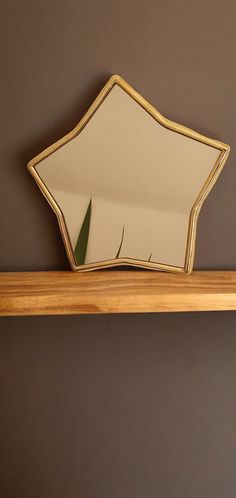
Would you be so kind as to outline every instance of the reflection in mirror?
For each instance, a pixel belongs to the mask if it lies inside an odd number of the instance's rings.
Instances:
[[[228,146],[202,136],[166,120],[119,77],[113,77],[109,81],[94,106],[76,130],[30,163],[29,167],[58,215],[69,257],[74,269],[78,267],[87,269],[124,263],[147,267],[180,271],[190,271],[193,259],[197,213],[206,192],[211,188],[211,176],[218,174],[225,161],[229,150]]]

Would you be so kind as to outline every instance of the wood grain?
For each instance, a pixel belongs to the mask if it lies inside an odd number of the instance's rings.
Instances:
[[[100,271],[85,273],[69,272],[6,272],[0,273],[0,315],[35,315],[70,314],[121,313],[160,312],[195,311],[236,310],[236,271],[196,271],[191,275],[177,274],[149,271]]]

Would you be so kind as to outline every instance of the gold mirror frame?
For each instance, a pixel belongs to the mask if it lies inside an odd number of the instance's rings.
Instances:
[[[132,87],[123,79],[117,75],[113,75],[108,81],[84,116],[76,127],[69,133],[46,149],[30,161],[27,166],[29,170],[43,194],[46,198],[56,215],[64,243],[67,254],[72,270],[79,271],[77,270],[86,271],[102,268],[127,265],[150,269],[173,272],[184,273],[191,273],[193,266],[195,248],[197,221],[202,204],[211,190],[224,166],[230,150],[230,146],[221,142],[202,135],[184,126],[171,121],[164,117]],[[83,129],[116,83],[130,96],[160,124],[164,127],[170,130],[220,150],[220,153],[217,160],[191,209],[190,213],[184,267],[180,267],[172,266],[156,262],[152,262],[127,258],[111,259],[88,264],[77,265],[63,213],[55,200],[38,173],[36,169],[37,164],[78,135]]]

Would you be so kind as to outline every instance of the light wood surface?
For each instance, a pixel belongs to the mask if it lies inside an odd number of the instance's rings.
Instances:
[[[174,274],[150,271],[100,271],[87,273],[65,272],[6,272],[0,273],[0,315],[35,315],[68,314],[121,313],[195,311],[236,310],[236,271],[196,271],[192,275]]]

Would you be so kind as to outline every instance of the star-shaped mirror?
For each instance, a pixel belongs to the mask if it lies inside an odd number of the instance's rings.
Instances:
[[[223,167],[230,149],[228,145],[201,135],[164,117],[126,82],[117,75],[111,77],[79,124],[74,130],[30,161],[28,168],[56,214],[72,270],[88,270],[119,265],[130,265],[147,268],[190,273],[193,265],[197,218],[201,206]]]

